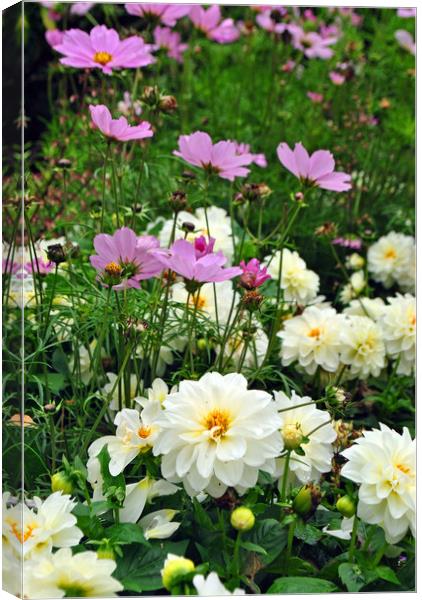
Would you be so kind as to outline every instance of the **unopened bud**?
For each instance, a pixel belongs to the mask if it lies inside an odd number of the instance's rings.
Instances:
[[[342,497],[337,501],[336,506],[337,510],[345,517],[350,518],[355,515],[356,511],[356,505],[354,501],[351,497],[346,495]]]
[[[182,582],[185,577],[194,571],[195,567],[194,563],[189,559],[171,554],[168,554],[167,558],[164,563],[164,566],[161,572],[163,585],[169,592],[175,586]]]
[[[66,258],[64,248],[61,244],[52,244],[47,247],[47,256],[48,260],[56,264],[57,265],[66,261]]]
[[[47,412],[54,412],[56,409],[56,405],[53,401],[52,403],[47,403],[49,404],[44,405],[44,411]]]
[[[193,223],[189,222],[183,222],[181,228],[184,232],[189,233],[194,232],[195,228],[195,226]]]
[[[298,202],[302,202],[304,198],[304,194],[301,192],[297,192],[295,195],[295,200]]]
[[[249,508],[245,507],[237,507],[231,514],[230,521],[233,528],[239,531],[248,531],[254,527],[255,521],[255,517],[253,513]]]
[[[281,431],[284,444],[284,449],[292,451],[298,449],[302,443],[304,437],[300,426],[296,423],[288,423],[283,427],[282,432]]]
[[[51,476],[51,488],[53,492],[61,491],[65,494],[72,494],[73,490],[73,484],[69,476],[65,472],[61,471]]]
[[[299,515],[305,518],[310,516],[313,514],[321,500],[321,495],[320,488],[311,483],[306,485],[301,488],[296,496],[293,501],[293,510]]]
[[[171,194],[169,201],[172,209],[176,213],[181,211],[185,209],[187,205],[187,196],[185,192],[180,190],[177,190]]]
[[[104,559],[115,560],[116,556],[113,547],[108,544],[103,544],[105,545],[100,546],[97,551],[97,557],[100,559]]]
[[[58,160],[57,165],[59,168],[66,169],[70,168],[72,164],[70,160],[65,158],[63,158]]]
[[[158,104],[158,108],[162,111],[167,113],[172,112],[176,110],[178,106],[177,101],[175,97],[170,95],[163,95],[165,96],[161,96]]]
[[[242,298],[242,302],[246,308],[248,310],[252,312],[258,310],[264,300],[264,296],[255,290],[250,290],[245,293]]]

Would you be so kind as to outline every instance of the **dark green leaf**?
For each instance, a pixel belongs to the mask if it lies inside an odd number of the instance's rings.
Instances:
[[[336,585],[329,581],[322,579],[311,577],[283,577],[275,580],[271,586],[267,591],[267,594],[299,593],[330,593],[339,591]]]

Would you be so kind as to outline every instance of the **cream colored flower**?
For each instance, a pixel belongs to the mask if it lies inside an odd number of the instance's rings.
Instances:
[[[245,591],[239,588],[237,588],[232,592],[226,589],[220,580],[216,572],[211,572],[206,578],[202,575],[195,575],[193,579],[193,583],[196,589],[199,596],[220,596],[237,595],[241,595],[245,594]]]
[[[179,239],[185,237],[185,234],[181,227],[184,222],[189,222],[193,224],[195,228],[194,232],[188,234],[187,240],[192,241],[197,237],[202,235],[215,238],[215,251],[222,251],[230,262],[233,257],[233,243],[231,222],[230,217],[224,209],[216,206],[208,207],[205,215],[205,208],[199,208],[193,213],[182,211],[177,214],[177,222],[174,239]],[[169,246],[173,225],[173,218],[165,221],[159,234],[160,245],[164,247]],[[207,218],[208,220],[209,230],[207,224]]]
[[[179,511],[171,509],[164,509],[150,513],[141,519],[139,523],[144,533],[145,539],[166,539],[172,536],[182,524],[179,522],[173,522],[173,519]]]
[[[107,397],[114,388],[111,401],[109,404],[109,409],[115,411],[119,411],[119,386],[115,384],[118,376],[114,373],[109,372],[105,375],[107,375],[108,381],[102,389],[102,391]],[[129,395],[129,400],[133,400],[136,396],[137,384],[137,378],[136,374],[130,374]],[[124,405],[125,399],[125,394],[123,380],[121,380],[122,392],[122,401]]]
[[[175,485],[162,479],[156,481],[148,476],[138,482],[126,485],[126,492],[123,507],[120,511],[120,520],[123,522],[129,522],[136,523],[142,514],[146,504],[152,502],[155,498],[176,493],[180,489]]]
[[[197,381],[181,381],[178,392],[169,395],[164,402],[163,418],[160,422],[162,431],[153,451],[155,455],[162,454],[162,476],[172,482],[183,482],[188,492],[193,496],[204,490],[214,497],[220,497],[229,486],[238,486],[244,490],[256,484],[259,469],[270,472],[274,469],[274,459],[281,453],[282,443],[278,430],[280,420],[270,395],[264,391],[248,390],[246,378],[237,373],[221,375],[215,371],[204,375]]]
[[[192,310],[196,306],[199,315],[203,315],[216,323],[218,313],[218,320],[219,324],[225,325],[229,317],[234,293],[235,295],[235,302],[233,308],[234,311],[239,300],[239,295],[233,289],[232,281],[228,280],[221,282],[204,284],[195,295],[190,295],[189,302]],[[188,298],[188,293],[183,283],[176,283],[172,288],[172,300],[185,306]],[[179,316],[183,315],[182,309],[179,310]]]
[[[361,270],[352,274],[348,283],[345,285],[340,294],[340,299],[343,304],[348,304],[352,299],[358,297],[365,287],[366,283],[364,272]]]
[[[396,373],[409,375],[415,370],[416,348],[416,302],[415,297],[409,294],[404,295],[398,294],[394,297],[388,298],[388,304],[385,308],[380,318],[379,322],[383,333],[387,354],[396,361],[399,361]]]
[[[386,288],[390,288],[395,282],[405,291],[413,291],[415,282],[415,242],[413,237],[392,231],[387,235],[382,237],[368,249],[368,270],[371,274],[374,280],[383,284]]]
[[[42,501],[39,497],[34,498],[35,508],[31,509],[24,503],[19,503],[11,507],[6,506],[10,495],[7,493],[3,495],[3,544],[18,556],[29,558],[42,553],[49,552],[52,547],[69,547],[78,544],[83,532],[76,526],[77,518],[71,513],[76,503],[69,495],[64,495],[60,492],[55,492]]]
[[[382,330],[379,325],[367,317],[355,316],[350,315],[344,318],[341,331],[342,335],[342,347],[340,358],[342,363],[349,366],[349,376],[365,379],[370,376],[378,377],[381,371],[386,365],[385,349]]]
[[[288,302],[295,302],[302,305],[307,305],[315,299],[318,293],[320,283],[318,274],[307,268],[305,261],[301,258],[297,252],[284,248],[282,258],[282,268],[281,287],[284,291],[284,300]],[[273,256],[267,256],[264,261],[272,278],[277,282],[280,265],[281,252],[277,251]]]
[[[348,256],[347,257],[345,263],[347,268],[353,269],[354,270],[358,270],[363,268],[365,264],[365,260],[362,256],[355,252]]]
[[[152,448],[156,440],[160,430],[158,422],[161,412],[161,405],[157,402],[151,402],[142,410],[141,414],[135,409],[124,409],[116,414],[114,423],[117,427],[115,435],[102,437],[93,442],[89,448],[88,453],[90,458],[96,457],[100,452],[104,445],[107,445],[108,450],[110,457],[109,469],[111,474],[115,476],[122,472],[128,464],[134,460],[138,454],[145,452]]]
[[[360,485],[357,515],[366,523],[378,525],[384,529],[387,542],[391,544],[396,544],[405,536],[409,528],[415,536],[416,484],[416,448],[415,441],[411,439],[408,429],[404,427],[402,435],[380,422],[380,428],[364,432],[363,436],[358,438],[352,446],[341,453],[348,461],[343,467],[341,471],[342,476]]]
[[[368,317],[375,321],[381,316],[385,308],[385,304],[382,298],[377,298],[361,297],[358,299],[351,300],[350,304],[343,310],[343,314],[349,315],[364,316]]]
[[[96,553],[90,551],[77,553],[73,556],[70,549],[64,548],[53,554],[46,555],[38,561],[27,561],[24,568],[24,589],[25,597],[33,599],[46,598],[81,597],[115,597],[116,593],[123,590],[121,583],[111,576],[116,567],[115,560],[99,559]]]
[[[333,455],[332,443],[336,440],[337,435],[331,423],[331,418],[328,412],[317,409],[315,404],[310,397],[300,397],[293,391],[290,399],[284,392],[275,392],[274,395],[281,420],[281,436],[286,449],[296,448],[291,451],[289,466],[290,469],[302,483],[306,483],[319,480],[322,473],[329,472],[332,467],[331,462]],[[278,464],[278,475],[282,474],[284,459],[279,459]],[[304,455],[297,452],[300,447]]]
[[[278,332],[277,336],[282,339],[281,352],[282,364],[287,366],[296,361],[309,374],[313,375],[318,367],[330,372],[335,372],[339,365],[339,353],[342,347],[341,338],[341,325],[342,319],[333,308],[321,309],[310,305],[300,316],[294,317],[284,322],[284,329]]]

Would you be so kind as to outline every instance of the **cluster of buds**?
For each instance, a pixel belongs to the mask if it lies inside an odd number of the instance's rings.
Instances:
[[[362,430],[359,429],[357,430],[353,428],[353,423],[342,421],[344,420],[339,419],[333,423],[334,428],[337,434],[335,445],[338,452],[349,447],[355,439],[359,438],[362,434]]]
[[[266,198],[273,192],[266,183],[247,183],[241,187],[240,191],[234,195],[234,204],[242,204],[248,202],[256,202]]]
[[[178,106],[177,101],[175,97],[170,95],[162,94],[158,87],[159,86],[146,86],[143,91],[142,97],[141,98],[143,103],[153,110],[157,112],[170,113],[175,111]]]

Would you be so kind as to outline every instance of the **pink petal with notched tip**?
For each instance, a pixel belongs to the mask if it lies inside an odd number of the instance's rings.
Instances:
[[[308,176],[310,180],[314,181],[322,176],[333,172],[335,167],[335,163],[334,159],[332,155],[329,151],[323,150],[318,150],[311,155],[309,162],[309,169]]]
[[[109,110],[106,106],[102,105],[95,106],[90,104],[89,108],[92,120],[94,124],[100,131],[106,135],[110,135],[112,118]]]
[[[132,261],[135,257],[135,253],[137,241],[137,236],[130,228],[124,227],[114,233],[113,239],[118,255],[124,262],[128,262]]]
[[[119,257],[116,248],[113,237],[108,234],[98,234],[94,239],[94,246],[96,253],[109,262],[115,261],[114,262],[118,261]]]
[[[300,142],[295,144],[295,147],[293,152],[297,167],[298,172],[300,177],[307,178],[309,170],[309,155],[307,151]]]
[[[118,49],[119,43],[119,37],[117,32],[112,29],[108,29],[105,25],[96,26],[91,30],[90,35],[91,42],[94,52],[107,52],[112,55]]]
[[[286,143],[280,143],[277,148],[277,155],[280,161],[283,166],[297,177],[300,177],[294,153],[289,147]]]

